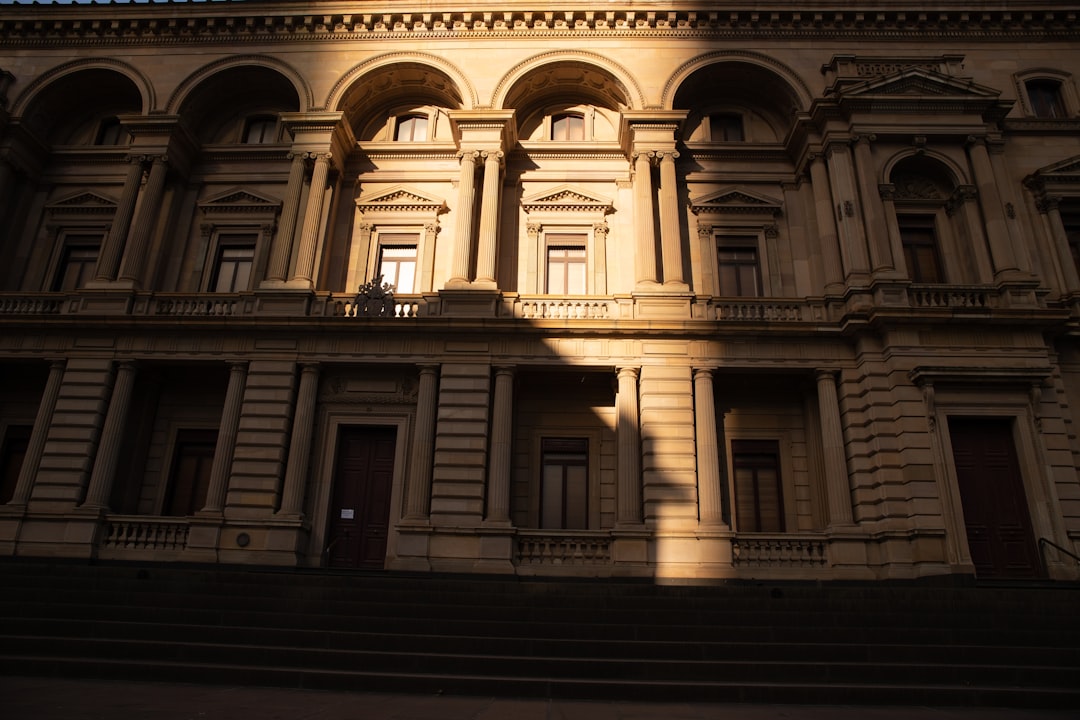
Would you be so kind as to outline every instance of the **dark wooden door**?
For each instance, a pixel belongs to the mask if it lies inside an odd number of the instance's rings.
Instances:
[[[386,553],[396,438],[396,429],[383,427],[344,427],[340,432],[337,453],[327,546],[328,564],[333,567],[382,568]]]
[[[948,420],[969,548],[977,575],[981,577],[1036,577],[1042,574],[1012,433],[1011,420],[1002,418],[957,418]]]
[[[164,504],[162,514],[169,516],[190,516],[202,509],[205,504],[212,468],[217,438],[217,430],[185,429],[178,431],[170,476],[169,485]]]

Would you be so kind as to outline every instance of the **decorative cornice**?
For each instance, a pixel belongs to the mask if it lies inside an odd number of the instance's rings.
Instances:
[[[415,40],[419,38],[605,37],[814,38],[822,39],[861,38],[895,41],[955,40],[962,33],[966,40],[1021,41],[1075,38],[1080,31],[1075,8],[1063,3],[1058,8],[1011,10],[1006,7],[930,9],[889,6],[878,9],[824,6],[811,10],[775,9],[666,9],[659,5],[567,11],[535,12],[488,10],[425,12],[387,12],[385,3],[247,3],[170,3],[48,6],[24,4],[8,6],[0,23],[0,38],[10,46],[207,44],[227,41],[230,45],[276,41],[314,42],[372,40]]]

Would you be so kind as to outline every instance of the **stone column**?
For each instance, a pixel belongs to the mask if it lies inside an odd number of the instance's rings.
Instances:
[[[124,250],[120,278],[137,286],[141,280],[147,253],[154,227],[161,213],[161,206],[166,177],[168,172],[168,159],[166,155],[157,155],[152,158],[151,165],[139,210]]]
[[[607,252],[607,239],[609,228],[606,222],[601,222],[593,224],[593,250],[594,270],[592,274],[594,280],[592,292],[598,295],[607,295],[607,266],[606,262]]]
[[[681,237],[678,212],[678,186],[675,163],[680,153],[673,151],[658,152],[660,160],[660,189],[659,204],[664,286],[673,286],[677,289],[688,289],[683,273]]]
[[[315,257],[318,246],[324,196],[327,185],[332,154],[328,152],[310,154],[314,159],[314,166],[297,259],[295,271],[291,280],[299,284],[305,284],[309,287],[313,287]]]
[[[284,282],[287,278],[292,249],[292,245],[302,192],[305,172],[306,153],[289,153],[288,157],[291,161],[286,197],[278,226],[277,235],[272,246],[271,256],[267,271],[267,280],[275,282]]]
[[[1038,209],[1047,216],[1047,220],[1052,234],[1052,239],[1061,269],[1065,287],[1062,289],[1066,292],[1074,292],[1080,289],[1080,280],[1068,241],[1068,237],[1060,211],[1058,198],[1048,198],[1038,202]]]
[[[826,289],[842,290],[844,276],[835,221],[835,212],[826,165],[822,154],[814,154],[811,160],[810,165],[812,188],[814,196],[815,211]]]
[[[495,275],[499,221],[499,210],[501,206],[501,180],[500,171],[503,152],[495,150],[481,152],[484,162],[483,194],[481,199],[480,230],[477,263],[477,283],[493,288],[497,285]]]
[[[301,366],[302,370],[295,408],[289,447],[289,452],[281,501],[278,515],[300,516],[303,511],[304,493],[308,467],[319,376],[319,366],[315,363],[306,363]]]
[[[639,525],[642,521],[641,455],[640,442],[640,422],[638,392],[639,369],[635,367],[622,367],[617,370],[618,384],[617,407],[617,441],[618,463],[617,488],[617,525]]]
[[[475,203],[475,166],[480,154],[476,151],[464,151],[459,154],[460,163],[459,190],[456,230],[453,251],[451,277],[447,283],[447,287],[461,287],[470,283],[470,269],[472,262],[472,248],[473,210]]]
[[[836,384],[836,372],[831,370],[819,370],[816,375],[827,498],[829,523],[830,527],[853,525],[850,483],[846,460]]]
[[[875,272],[894,269],[894,264],[884,210],[875,176],[875,166],[871,144],[876,139],[875,135],[858,135],[854,140],[855,156],[855,164],[860,195],[862,200],[863,219],[868,236],[871,269]]]
[[[653,218],[653,190],[651,172],[651,161],[652,153],[635,152],[633,156],[635,170],[633,184],[634,208],[633,218],[634,222],[636,282],[638,286],[653,286],[657,283],[656,268],[656,254]]]
[[[125,243],[134,213],[144,170],[143,165],[146,158],[140,155],[127,157],[129,165],[128,171],[110,230],[101,249],[95,272],[95,282],[110,282],[116,279]]]
[[[851,152],[847,144],[833,143],[827,148],[828,175],[832,186],[833,198],[837,205],[835,210],[842,257],[845,265],[845,280],[850,283],[853,279],[859,284],[868,280],[869,268],[866,239],[863,230],[858,203],[858,190],[856,186]]]
[[[15,505],[26,505],[31,495],[33,486],[48,435],[54,409],[58,398],[67,360],[53,360],[50,365],[50,372],[34,423],[13,496],[8,504]]]
[[[230,367],[230,376],[222,413],[208,487],[203,512],[221,512],[224,506],[228,480],[231,468],[248,368],[248,362],[231,362]]]
[[[1019,272],[1017,260],[1012,247],[1001,200],[984,138],[969,137],[967,147],[977,188],[996,278],[1009,273],[1015,274]]]
[[[432,463],[435,441],[435,427],[438,395],[437,389],[439,366],[432,364],[419,366],[420,375],[416,413],[416,426],[413,440],[406,498],[406,520],[428,522],[430,509]]]
[[[510,480],[512,455],[513,399],[514,369],[510,367],[497,367],[495,378],[487,492],[486,520],[490,523],[510,524]]]
[[[124,434],[124,427],[129,408],[137,367],[135,361],[125,361],[120,363],[117,369],[112,394],[99,441],[86,496],[81,506],[91,508],[107,508],[115,477],[120,449]]]
[[[696,441],[698,484],[699,518],[701,524],[714,526],[723,524],[723,515],[720,465],[712,369],[699,369],[693,370],[694,386]]]

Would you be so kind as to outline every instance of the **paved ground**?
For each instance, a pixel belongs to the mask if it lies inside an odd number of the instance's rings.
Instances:
[[[1077,720],[1076,712],[1034,711],[978,708],[899,708],[881,707],[641,703],[520,700],[486,697],[421,696],[179,684],[0,677],[0,718],[10,720],[288,720],[762,720]]]

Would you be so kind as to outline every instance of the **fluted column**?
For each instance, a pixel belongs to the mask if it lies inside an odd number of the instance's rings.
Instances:
[[[1068,235],[1061,215],[1057,198],[1049,198],[1038,202],[1039,211],[1045,213],[1051,231],[1053,244],[1061,270],[1066,292],[1074,292],[1080,289],[1080,279],[1068,240]]]
[[[133,217],[144,170],[145,156],[128,156],[129,168],[109,233],[100,251],[94,279],[97,282],[109,282],[115,280],[119,269],[121,257]]]
[[[874,272],[894,269],[894,261],[890,244],[884,209],[874,172],[875,166],[871,145],[876,135],[859,135],[854,139],[855,157],[855,166],[862,204],[863,218],[868,238],[871,268]]]
[[[319,366],[315,363],[302,364],[301,378],[294,413],[285,478],[279,515],[301,515],[303,510],[304,493],[308,467],[319,376]]]
[[[283,282],[287,279],[292,250],[292,245],[302,192],[305,172],[306,153],[289,153],[288,157],[291,161],[286,197],[283,207],[267,270],[267,281]]]
[[[620,525],[639,525],[642,521],[641,454],[640,445],[640,425],[638,391],[639,368],[634,367],[623,367],[618,369],[617,422],[617,450],[618,454],[617,495],[617,511],[616,522]]]
[[[120,279],[136,284],[141,280],[152,233],[160,215],[165,182],[168,171],[168,158],[164,155],[153,156],[141,203],[124,251],[120,275]]]
[[[480,231],[478,244],[477,273],[476,282],[493,287],[496,285],[495,271],[496,265],[499,212],[501,204],[501,178],[500,171],[503,155],[501,151],[492,150],[481,153],[484,159],[483,193],[481,198]]]
[[[311,153],[314,160],[314,165],[295,270],[291,280],[313,286],[314,267],[322,216],[322,210],[332,153]]]
[[[651,153],[637,151],[633,156],[635,170],[633,182],[634,212],[635,261],[636,281],[639,286],[655,285],[657,281],[656,268],[656,254],[653,218],[653,191],[651,171]]]
[[[693,372],[698,482],[699,520],[702,525],[723,525],[723,517],[720,464],[713,383],[713,370],[697,368]]]
[[[232,462],[248,368],[248,362],[231,362],[230,367],[230,375],[220,423],[208,488],[203,512],[219,512],[223,509]]]
[[[12,498],[8,503],[12,505],[26,505],[31,495],[33,486],[48,435],[50,425],[60,389],[67,360],[53,360],[50,365],[49,376],[43,393]]]
[[[86,497],[82,505],[91,508],[103,508],[107,507],[115,477],[120,448],[123,440],[125,420],[128,413],[137,367],[135,361],[124,361],[118,365],[111,398],[100,437]]]
[[[664,285],[687,288],[683,273],[681,236],[678,211],[678,187],[675,161],[680,155],[676,151],[657,152],[660,159],[660,183],[659,206]]]
[[[416,425],[412,447],[406,502],[406,520],[428,522],[430,511],[431,484],[437,405],[437,387],[439,366],[434,364],[419,366],[420,373],[416,414]]]
[[[488,474],[486,520],[491,523],[510,523],[510,481],[513,414],[513,395],[514,369],[510,367],[496,367]]]
[[[470,282],[470,269],[472,262],[472,235],[475,198],[475,166],[479,155],[479,151],[466,151],[459,154],[460,162],[459,189],[456,230],[453,249],[451,276],[447,284],[448,287],[460,287]]]
[[[1001,199],[994,176],[988,152],[983,138],[969,137],[967,147],[977,188],[996,278],[1003,273],[1015,273],[1019,271],[1017,260],[1011,244]]]
[[[818,399],[829,518],[829,523],[831,527],[853,524],[850,484],[845,452],[836,384],[836,373],[831,370],[818,370],[817,376]]]
[[[842,286],[844,276],[835,221],[835,213],[827,169],[822,154],[815,154],[810,161],[810,170],[819,242],[821,247],[822,263],[826,288]]]

